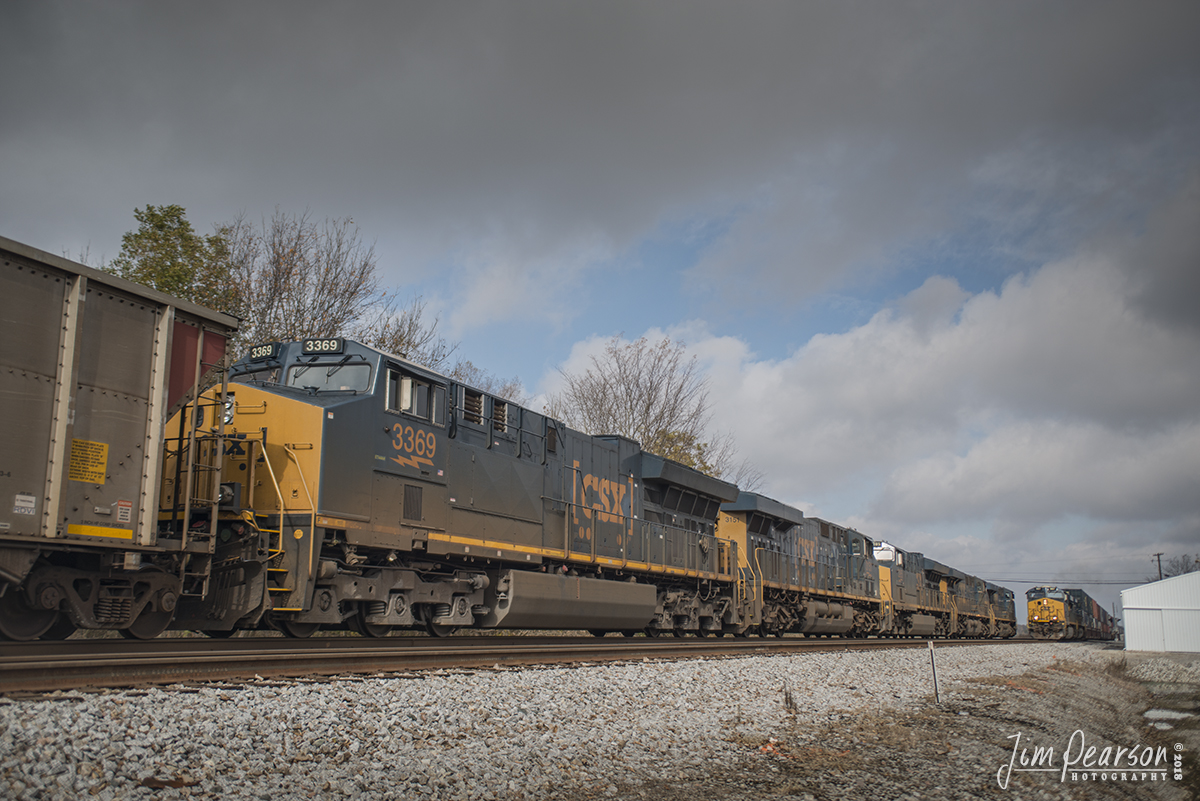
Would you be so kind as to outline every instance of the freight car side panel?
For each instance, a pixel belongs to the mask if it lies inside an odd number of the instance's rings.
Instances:
[[[52,438],[66,436],[67,419],[55,433],[59,351],[62,344],[64,304],[70,287],[64,276],[34,269],[6,258],[0,270],[0,324],[6,332],[5,347],[0,348],[0,535],[39,536],[46,524],[52,533],[57,510],[45,509]]]
[[[0,356],[0,473],[0,536],[83,540],[103,546],[154,546],[161,453],[158,446],[166,416],[169,382],[188,387],[195,381],[195,351],[204,325],[204,360],[222,361],[226,337],[235,321],[131,283],[0,237],[0,326],[13,334]],[[173,348],[190,357],[171,360]]]
[[[134,521],[140,518],[144,503],[157,504],[157,497],[142,480],[144,463],[154,465],[150,473],[156,475],[160,457],[157,447],[162,423],[150,419],[150,396],[156,389],[161,396],[162,382],[155,386],[152,360],[146,358],[148,350],[167,346],[161,333],[162,315],[155,307],[89,286],[86,298],[76,392],[74,422],[62,516],[68,536],[100,536],[134,540]],[[142,530],[140,544],[152,544],[154,531]]]

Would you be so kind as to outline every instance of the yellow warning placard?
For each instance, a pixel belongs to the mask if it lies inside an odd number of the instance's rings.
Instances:
[[[105,483],[108,448],[108,444],[78,439],[73,439],[70,457],[68,476],[70,480],[96,484],[101,485]]]
[[[68,534],[78,536],[108,537],[111,538],[132,539],[134,532],[130,529],[113,528],[89,525],[68,525]]]

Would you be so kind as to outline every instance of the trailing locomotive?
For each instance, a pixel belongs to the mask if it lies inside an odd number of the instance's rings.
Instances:
[[[817,518],[804,516],[800,511],[758,494],[742,492],[736,502],[722,504],[718,535],[728,536],[746,560],[742,578],[749,588],[753,623],[761,633],[780,636],[791,631],[823,636],[836,635],[903,637],[1013,637],[1016,632],[1014,593],[929,559],[918,553],[907,553],[885,542],[875,542],[857,531]]]
[[[1119,629],[1116,619],[1081,589],[1062,589],[1055,587],[1034,587],[1027,591],[1029,634],[1036,639],[1065,640],[1084,639],[1113,640],[1119,635]]]
[[[597,634],[769,634],[1010,637],[1016,632],[1011,592],[923,558],[654,455],[622,436],[587,436],[551,418],[349,339],[329,338],[259,344],[229,368],[223,346],[236,321],[4,239],[0,323],[9,331],[47,317],[36,348],[4,349],[0,386],[0,443],[5,454],[22,454],[20,468],[0,467],[0,635],[14,639],[65,637],[77,628],[111,629],[145,639],[172,627],[220,636],[267,627],[301,638],[321,629],[351,629],[367,637],[415,627],[440,637],[461,628],[585,629]]]

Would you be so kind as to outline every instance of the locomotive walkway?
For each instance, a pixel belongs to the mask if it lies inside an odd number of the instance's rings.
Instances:
[[[830,639],[804,638],[670,639],[609,637],[473,636],[440,639],[402,636],[373,639],[354,637],[316,637],[306,640],[259,637],[223,640],[172,638],[140,642],[110,639],[0,644],[0,694],[213,681],[255,680],[345,675],[389,675],[441,669],[686,659],[700,657],[838,651],[858,651],[929,647],[924,639]],[[935,647],[1005,643],[1024,644],[1030,640],[935,640]]]

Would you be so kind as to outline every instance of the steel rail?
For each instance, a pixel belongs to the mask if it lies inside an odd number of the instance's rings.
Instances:
[[[879,639],[857,640],[788,638],[695,639],[526,637],[453,637],[446,639],[395,637],[376,640],[342,637],[302,641],[279,639],[175,639],[135,642],[116,640],[89,640],[0,645],[0,694],[221,681],[239,681],[322,676],[407,673],[432,669],[616,662],[638,659],[679,659],[719,656],[766,655],[806,652],[927,647],[924,639]],[[953,646],[1032,642],[1028,640],[974,640],[937,640],[939,646]]]

